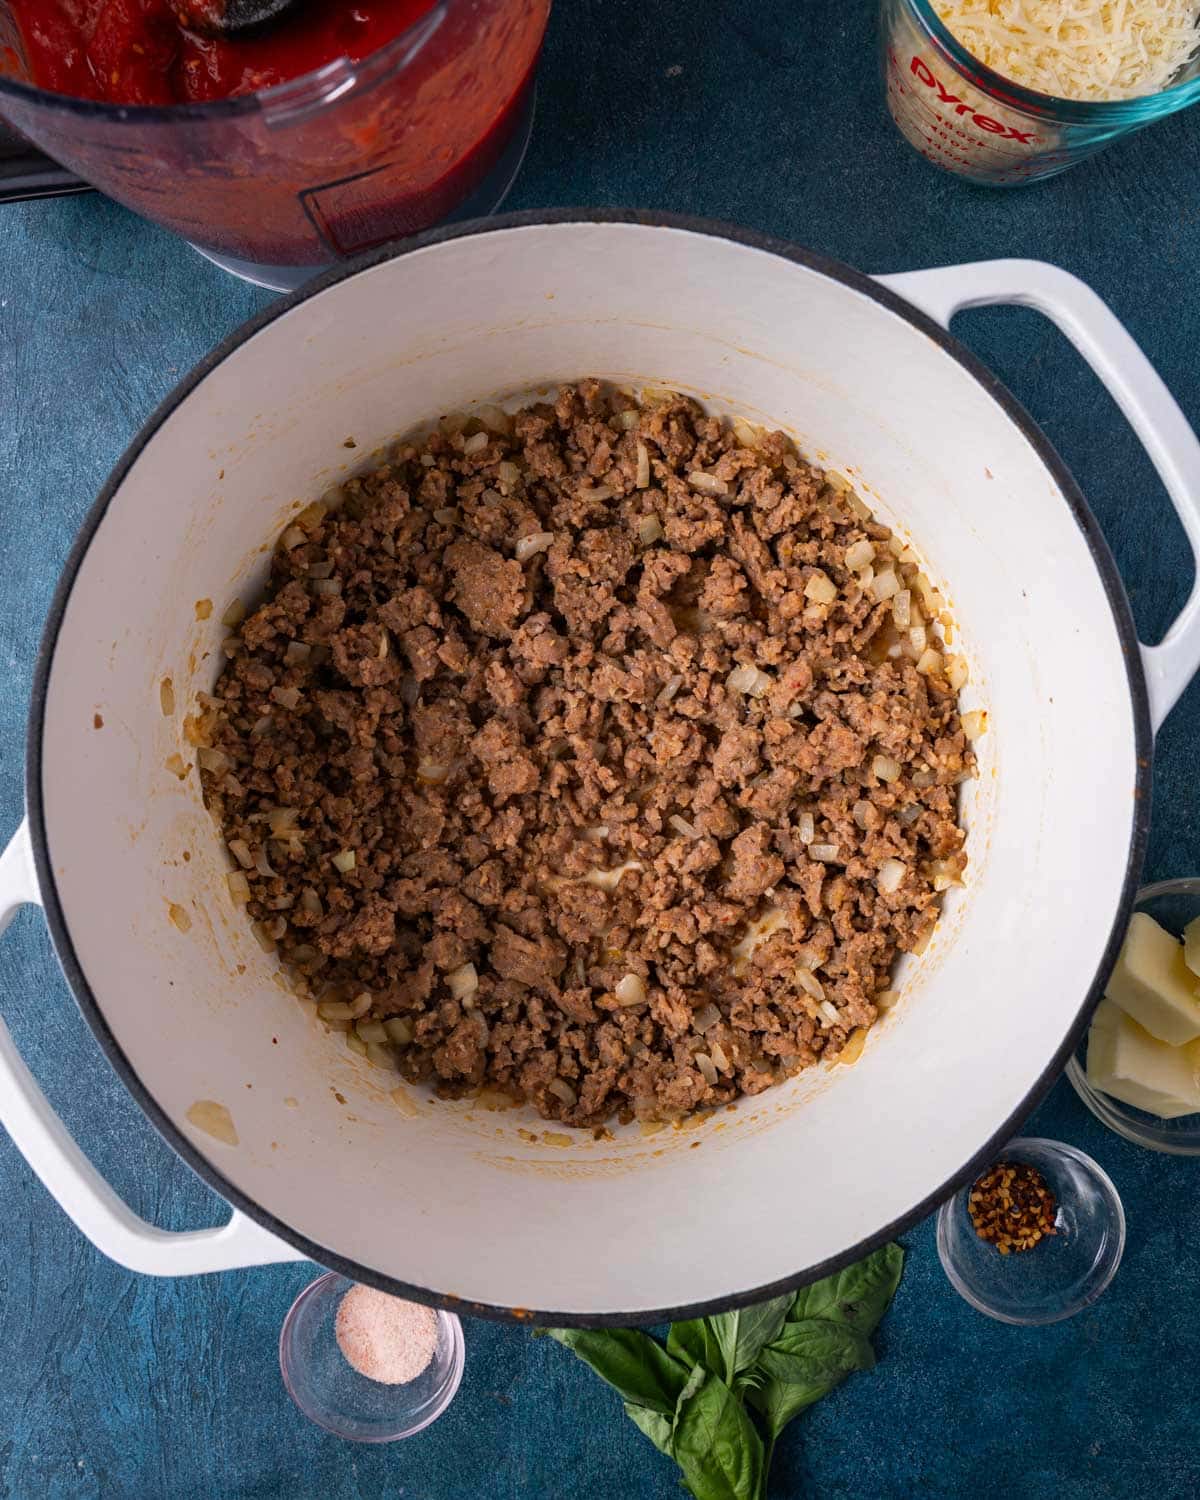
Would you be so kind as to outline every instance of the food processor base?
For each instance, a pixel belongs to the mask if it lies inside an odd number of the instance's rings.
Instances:
[[[442,222],[451,223],[490,216],[501,207],[520,171],[531,137],[536,107],[536,85],[529,93],[528,102],[505,150],[480,186]],[[240,279],[270,290],[281,292],[293,291],[330,268],[336,261],[313,265],[266,265],[216,253],[193,243],[191,247],[207,260]]]

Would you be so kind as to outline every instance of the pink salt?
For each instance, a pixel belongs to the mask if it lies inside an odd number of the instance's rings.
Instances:
[[[336,1314],[335,1329],[338,1345],[349,1364],[366,1378],[387,1385],[408,1383],[417,1378],[431,1362],[437,1347],[437,1318],[433,1309],[383,1293],[366,1285],[355,1285],[343,1296]]]

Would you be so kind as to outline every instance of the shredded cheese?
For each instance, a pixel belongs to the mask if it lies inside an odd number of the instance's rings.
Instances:
[[[1200,46],[1200,4],[1195,0],[933,0],[935,11],[957,40],[987,67],[1029,89],[1065,99],[1096,102],[1118,100],[1156,93],[1169,86]]]

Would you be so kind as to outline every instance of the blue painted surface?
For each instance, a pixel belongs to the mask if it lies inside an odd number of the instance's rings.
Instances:
[[[548,43],[534,143],[510,207],[632,203],[736,219],[880,272],[996,255],[1040,255],[1081,274],[1104,295],[1151,356],[1194,423],[1200,420],[1194,284],[1200,262],[1196,119],[1181,115],[1044,186],[1001,194],[964,186],[920,162],[891,130],[877,81],[870,0],[820,4],[725,0],[560,0]],[[0,1140],[0,1500],[80,1497],[497,1500],[518,1496],[661,1500],[679,1495],[673,1472],[566,1351],[514,1329],[469,1323],[465,1385],[450,1413],[425,1435],[393,1449],[365,1450],[322,1435],[294,1411],[277,1377],[276,1338],[285,1309],[312,1272],[304,1266],[172,1283],[138,1279],[102,1261],[63,1218],[6,1140]],[[879,1337],[881,1361],[793,1425],[776,1458],[779,1496],[1001,1498],[1020,1493],[1183,1500],[1200,1492],[1200,1213],[1196,1164],[1153,1156],[1106,1134],[1061,1083],[1030,1126],[1091,1151],[1115,1178],[1130,1216],[1126,1261],[1103,1301],[1071,1322],[1041,1331],[1010,1330],[971,1312],[942,1278],[929,1222],[908,1235],[909,1269]],[[92,197],[0,210],[0,829],[13,828],[20,814],[22,738],[35,645],[56,575],[84,512],[121,449],[178,376],[268,297],[232,282],[163,233]],[[1034,314],[1007,310],[964,316],[959,330],[1025,401],[1073,468],[1115,549],[1143,635],[1155,639],[1185,599],[1191,571],[1178,527],[1135,439],[1064,340]],[[156,1137],[110,1072],[66,992],[39,918],[23,913],[0,951],[0,1007],[35,1071],[98,1165],[141,1214],[176,1229],[219,1221],[222,1208]],[[1159,739],[1148,879],[1200,871],[1195,789],[1200,689],[1193,688]],[[647,1225],[647,1253],[670,1254],[670,1225]]]

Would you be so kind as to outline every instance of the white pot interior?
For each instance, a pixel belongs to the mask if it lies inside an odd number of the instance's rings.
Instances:
[[[1081,530],[1035,446],[941,344],[856,287],[759,249],[685,229],[581,223],[497,229],[411,252],[328,288],[269,323],[216,366],[151,435],[116,491],[79,569],[58,638],[45,702],[42,791],[49,862],[78,966],[123,1054],[171,1122],[233,1187],[293,1233],[370,1271],[468,1302],[586,1315],[628,1314],[727,1299],[804,1271],[856,1247],[936,1192],[1019,1110],[1076,1021],[1111,931],[1128,861],[1136,779],[1134,723],[1127,672],[1111,606]],[[810,456],[853,477],[884,520],[911,538],[951,603],[973,671],[965,702],[989,709],[979,780],[967,791],[970,867],[923,959],[906,962],[901,1003],[874,1029],[859,1063],[814,1072],[686,1131],[563,1137],[526,1112],[491,1113],[409,1092],[404,1112],[387,1093],[394,1082],[355,1057],[283,988],[224,890],[225,862],[193,771],[181,782],[166,762],[193,758],[181,721],[219,667],[220,615],[234,596],[251,597],[283,519],[397,434],[472,401],[510,397],[587,374],[686,389],[712,406],[791,430]],[[232,1113],[240,1144],[221,1145],[186,1120],[195,1100],[220,1100]],[[173,680],[176,713],[161,712],[162,679]],[[172,902],[192,918],[186,934],[168,919]]]

